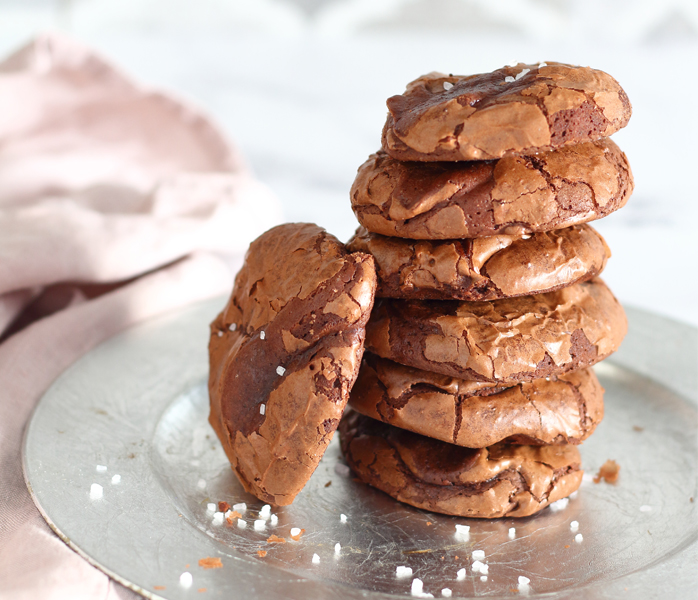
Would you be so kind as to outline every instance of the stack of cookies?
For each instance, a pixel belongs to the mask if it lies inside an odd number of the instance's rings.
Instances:
[[[347,245],[350,251],[374,256],[378,281],[375,306],[367,326],[364,358],[339,430],[345,458],[360,479],[401,501],[432,511],[471,517],[528,516],[578,489],[582,475],[578,445],[592,433],[603,416],[603,390],[590,366],[616,351],[628,327],[621,306],[598,276],[611,254],[601,235],[585,223],[604,217],[626,204],[634,184],[626,157],[608,137],[627,124],[632,108],[619,83],[602,71],[556,63],[507,67],[487,74],[464,77],[431,73],[409,84],[404,94],[390,98],[381,149],[361,166],[351,192],[352,207],[362,226]]]

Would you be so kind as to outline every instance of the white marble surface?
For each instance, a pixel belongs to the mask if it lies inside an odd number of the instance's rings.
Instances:
[[[66,29],[96,47],[143,82],[168,89],[206,108],[242,149],[259,178],[272,187],[282,200],[288,221],[315,221],[342,239],[349,238],[357,224],[349,206],[348,191],[358,166],[379,146],[387,96],[401,92],[408,81],[429,70],[466,73],[495,69],[513,60],[528,62],[551,60],[591,65],[613,74],[629,93],[635,111],[628,127],[613,137],[630,159],[636,180],[636,191],[626,207],[596,224],[614,252],[604,277],[620,300],[698,326],[698,236],[694,231],[698,215],[698,193],[693,178],[698,166],[698,118],[696,113],[698,40],[691,34],[629,41],[544,39],[540,41],[522,35],[459,33],[455,31],[412,31],[406,28],[331,37],[326,30],[307,27],[298,35],[297,20],[284,32],[281,16],[268,27],[183,28],[94,25],[82,17]],[[17,28],[5,36],[0,12],[0,51],[5,52],[20,41]]]

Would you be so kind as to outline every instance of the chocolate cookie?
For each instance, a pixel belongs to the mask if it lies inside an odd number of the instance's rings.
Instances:
[[[402,163],[382,152],[372,155],[359,169],[350,194],[353,209],[360,223],[370,231],[389,236],[417,239],[450,239],[478,237],[499,234],[521,234],[553,230],[602,218],[622,207],[633,191],[633,177],[625,154],[609,138],[526,157],[512,154],[495,161],[452,163]]]
[[[525,381],[556,375],[596,363],[617,350],[627,330],[627,322],[623,309],[604,283],[598,278],[549,293],[483,302],[382,300],[378,302],[367,327],[366,350],[406,365],[459,378],[502,383]]]
[[[470,449],[435,440],[385,424],[350,411],[343,418],[339,427],[342,449],[348,464],[362,481],[383,491],[399,501],[430,511],[466,517],[488,518],[529,516],[555,501],[567,496],[579,487],[582,477],[579,451],[573,446],[532,446],[499,444],[481,449]]]
[[[382,147],[397,160],[441,161],[478,160],[498,158],[509,152],[527,154],[608,137],[626,125],[631,115],[631,106],[626,94],[614,78],[599,70],[553,62],[534,65],[520,64],[485,74],[458,76],[430,73],[408,84],[405,93],[388,99],[389,115],[383,131]]]
[[[271,229],[251,244],[227,306],[211,325],[209,387],[211,410],[209,419],[221,442],[235,472],[245,489],[264,501],[279,505],[290,504],[314,471],[337,427],[360,366],[366,325],[373,303],[376,281],[373,257],[360,253],[349,254],[338,240],[313,224],[288,224]]]
[[[483,448],[499,442],[534,445],[555,444],[578,444],[589,436],[603,417],[603,389],[591,369],[582,369],[556,377],[509,385],[463,380],[409,367],[366,353],[356,382],[350,396],[349,405],[360,413],[394,426],[447,442],[472,448]]]
[[[408,299],[455,299],[479,301],[547,292],[592,278],[602,271],[611,252],[600,234],[587,224],[563,229],[520,236],[499,235],[470,239],[435,241],[402,239],[371,233],[361,226],[347,244],[349,250],[370,253],[375,257],[378,279],[377,296]]]

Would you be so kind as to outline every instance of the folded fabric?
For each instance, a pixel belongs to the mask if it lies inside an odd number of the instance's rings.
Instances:
[[[83,353],[127,327],[189,303],[229,291],[232,268],[253,238],[282,220],[279,204],[272,194],[249,173],[242,160],[205,116],[168,96],[139,87],[86,48],[62,37],[43,36],[0,63],[0,597],[4,599],[136,597],[71,551],[50,530],[34,506],[23,481],[20,458],[22,433],[33,409],[53,380]]]

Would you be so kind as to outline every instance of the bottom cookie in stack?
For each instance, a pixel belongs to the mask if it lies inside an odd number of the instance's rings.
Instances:
[[[471,449],[436,440],[380,422],[350,410],[344,416],[339,426],[342,451],[349,465],[361,480],[400,501],[422,509],[453,515],[478,518],[521,517],[532,515],[551,503],[569,495],[579,487],[583,474],[579,452],[574,445],[519,445],[500,443],[482,449]]]

